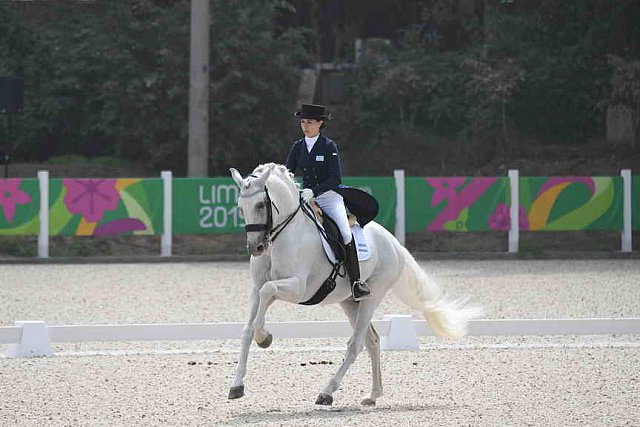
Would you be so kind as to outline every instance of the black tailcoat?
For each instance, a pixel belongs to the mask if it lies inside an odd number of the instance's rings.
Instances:
[[[322,134],[320,134],[310,153],[308,152],[304,138],[296,141],[291,148],[286,160],[286,167],[295,174],[299,169],[303,175],[303,188],[311,188],[315,197],[329,190],[336,190],[341,183],[342,173],[341,165],[336,143]]]

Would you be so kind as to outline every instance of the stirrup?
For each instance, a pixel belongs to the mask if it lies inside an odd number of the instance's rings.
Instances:
[[[358,302],[368,298],[372,295],[365,281],[359,280],[355,280],[351,286],[351,290],[354,301]],[[356,294],[356,288],[359,290],[358,294]]]

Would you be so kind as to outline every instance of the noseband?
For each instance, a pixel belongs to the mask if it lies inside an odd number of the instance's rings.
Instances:
[[[267,188],[265,185],[264,190],[266,197],[265,206],[267,210],[267,219],[266,223],[258,224],[245,224],[245,232],[256,232],[265,231],[265,241],[273,242],[292,220],[300,209],[301,204],[299,203],[295,211],[279,224],[274,227],[273,226],[272,206],[279,215],[279,210],[275,204],[271,199]],[[252,193],[251,196],[257,193]]]

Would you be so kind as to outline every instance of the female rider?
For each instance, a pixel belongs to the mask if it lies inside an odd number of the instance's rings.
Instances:
[[[355,243],[349,225],[346,210],[342,196],[334,191],[341,183],[341,164],[336,143],[321,133],[326,121],[331,120],[331,114],[326,114],[324,105],[302,104],[302,109],[294,114],[299,119],[304,138],[295,141],[288,154],[286,161],[286,167],[295,174],[299,169],[303,173],[303,189],[300,194],[302,199],[306,204],[313,197],[322,210],[334,220],[340,231],[346,250],[346,267],[350,280],[353,299],[359,301],[370,296],[370,291],[366,283],[360,279],[360,272]]]

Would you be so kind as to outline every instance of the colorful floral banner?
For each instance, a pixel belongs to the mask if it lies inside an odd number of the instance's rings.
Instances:
[[[26,179],[13,178],[9,179],[0,179],[0,235],[37,235],[39,232],[39,214],[40,202],[39,181],[36,179]]]
[[[509,179],[504,177],[430,177],[426,178],[406,178],[405,182],[406,210],[406,232],[435,231],[454,231],[458,232],[477,231],[508,231],[510,226],[509,206],[510,202]]]
[[[58,235],[162,234],[162,179],[51,179],[50,184],[50,234]],[[506,231],[510,228],[509,205],[509,179],[505,177],[437,177],[419,178],[409,177],[405,180],[407,232],[436,231]],[[617,230],[622,229],[622,177],[520,177],[520,230],[529,231]],[[236,206],[238,193],[234,182],[229,178],[210,178],[206,179],[173,179],[173,233],[178,234],[197,234],[243,232],[244,221]],[[0,180],[0,235],[37,235],[39,230],[39,184],[37,179],[12,179]],[[376,220],[392,232],[395,225],[395,187],[393,178],[346,177],[343,183],[370,192],[379,201],[380,211]],[[632,178],[632,225],[634,230],[640,230],[640,175]]]
[[[150,235],[162,233],[162,219],[163,195],[161,179],[147,179],[126,178],[122,179],[50,179],[50,235],[96,236],[105,235]]]
[[[587,230],[622,230],[622,177],[521,177],[519,182],[520,186],[520,229],[530,231],[564,231]]]

